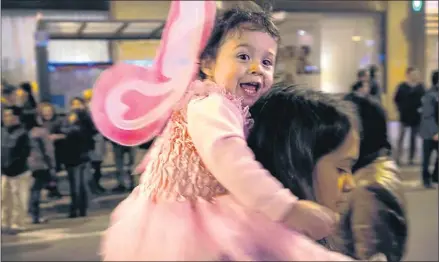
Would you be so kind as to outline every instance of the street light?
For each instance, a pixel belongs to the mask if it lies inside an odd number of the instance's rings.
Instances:
[[[417,12],[421,11],[421,10],[423,6],[423,1],[419,0],[412,0],[412,7],[413,11]]]

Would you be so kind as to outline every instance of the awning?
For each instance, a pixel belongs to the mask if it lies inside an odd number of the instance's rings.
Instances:
[[[165,20],[95,20],[93,21],[89,20],[85,21],[77,20],[45,20],[43,19],[38,21],[37,28],[37,32],[45,32],[49,40],[122,40],[137,40],[160,39],[165,24]]]

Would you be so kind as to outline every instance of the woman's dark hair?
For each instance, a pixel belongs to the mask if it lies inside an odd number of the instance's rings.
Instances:
[[[277,84],[257,101],[250,110],[252,116],[254,120],[254,125],[248,137],[248,143],[260,163],[287,188],[291,190],[300,199],[315,200],[312,175],[317,161],[322,157],[335,150],[341,145],[352,128],[356,126],[355,116],[352,105],[331,95],[297,86],[284,86]]]
[[[384,109],[375,101],[369,98],[355,95],[347,95],[344,100],[353,103],[357,110],[358,117],[362,127],[359,159],[353,168],[353,172],[369,164],[382,154],[389,155],[391,151],[391,146],[388,140],[387,131],[387,118]]]
[[[232,32],[238,32],[243,29],[248,30],[259,31],[266,32],[276,40],[280,40],[280,35],[269,14],[261,9],[257,10],[254,8],[249,8],[245,9],[241,8],[235,8],[226,11],[217,18],[213,31],[207,44],[199,59],[201,61],[208,59],[215,59],[219,48],[223,43],[227,36]],[[206,79],[207,76],[202,72],[200,67],[199,76],[202,79]],[[245,27],[242,26],[246,23]]]
[[[35,99],[32,93],[32,88],[29,82],[24,82],[20,84],[20,88],[25,92],[27,93],[28,97],[28,106],[32,108],[36,108],[37,106],[36,100]]]

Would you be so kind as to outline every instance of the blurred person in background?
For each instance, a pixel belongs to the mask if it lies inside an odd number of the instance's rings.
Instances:
[[[89,183],[91,191],[95,194],[100,194],[106,191],[104,187],[100,184],[100,180],[102,176],[101,170],[101,166],[105,156],[106,150],[106,141],[103,136],[103,135],[98,132],[93,136],[94,144],[94,150],[91,151],[90,156],[91,162],[91,166],[93,170],[93,174],[91,179]],[[93,90],[89,89],[83,92],[83,97],[87,105],[87,108],[90,108],[90,104],[92,96],[92,91]]]
[[[16,92],[17,94],[17,103],[16,105],[22,108],[22,122],[24,126],[28,131],[32,128],[31,126],[36,116],[37,110],[37,104],[34,97],[32,93],[32,88],[29,82],[22,82]]]
[[[359,96],[369,96],[371,91],[370,86],[369,72],[366,70],[359,70],[357,73],[357,81],[352,85],[351,90],[351,94],[355,94]]]
[[[60,131],[66,136],[65,141],[66,154],[64,162],[67,170],[70,188],[71,201],[69,217],[74,218],[78,216],[78,210],[79,212],[79,216],[86,216],[89,199],[89,185],[88,187],[90,167],[89,165],[90,159],[89,155],[92,148],[94,146],[93,141],[94,130],[90,123],[91,120],[88,114],[84,100],[80,97],[76,97],[71,100],[70,107],[71,109],[63,123]]]
[[[28,208],[31,176],[27,163],[30,151],[29,138],[27,131],[20,122],[21,114],[21,109],[16,106],[9,106],[2,109],[2,117],[4,124],[1,131],[1,165],[2,181],[1,198],[2,220],[2,232],[9,233],[15,233],[24,230],[24,224]]]
[[[406,71],[406,80],[398,85],[397,91],[394,97],[394,101],[399,112],[400,122],[400,129],[396,152],[396,160],[398,164],[400,164],[403,147],[404,138],[407,130],[408,128],[410,132],[410,145],[408,161],[409,166],[413,164],[416,148],[416,138],[418,134],[420,121],[421,117],[419,112],[422,104],[421,100],[425,93],[425,88],[420,79],[420,71],[413,67],[409,67]]]
[[[17,100],[16,97],[16,89],[14,86],[7,84],[2,84],[2,99],[1,101],[2,107],[13,106],[15,105]]]
[[[125,192],[128,190],[133,190],[135,186],[135,177],[131,173],[134,163],[135,159],[135,150],[133,147],[123,146],[111,141],[113,148],[114,155],[114,159],[116,166],[116,176],[118,184],[115,188],[112,189],[112,192],[116,193],[120,193]],[[125,155],[128,155],[128,172],[127,170],[129,181],[129,186],[128,189],[125,185],[125,174],[126,176],[125,167]]]
[[[385,112],[378,102],[368,97],[350,96],[345,99],[351,102],[356,106],[362,130],[359,159],[352,168],[356,187],[352,192],[337,232],[332,239],[338,251],[361,260],[367,260],[375,254],[384,254],[388,261],[401,261],[406,248],[408,225],[406,214],[406,204],[403,187],[400,177],[400,171],[391,156],[391,147],[387,135],[387,120]]]
[[[423,149],[422,172],[422,177],[423,183],[426,188],[432,188],[431,182],[438,183],[438,154],[437,156],[438,148],[438,101],[439,83],[438,85],[439,71],[437,70],[432,72],[431,81],[432,87],[428,90],[426,94],[422,100],[422,114],[420,128],[420,134],[423,139]],[[431,154],[436,150],[436,155],[433,173],[430,173],[429,169]]]
[[[63,118],[56,114],[55,107],[51,104],[47,102],[44,102],[39,105],[39,111],[40,119],[42,123],[42,127],[46,129],[49,134],[49,138],[52,142],[54,147],[55,165],[55,171],[58,172],[62,170],[62,164],[64,161],[66,153],[68,150],[65,146],[64,140],[65,136],[61,131],[61,127],[63,122]],[[47,184],[46,188],[49,192],[48,198],[61,198],[62,196],[58,189],[56,176],[52,176],[50,183]]]
[[[10,106],[14,106],[16,103],[16,88],[13,86],[6,83],[2,83],[2,90],[1,109],[3,112],[3,108],[9,107]],[[3,119],[1,119],[1,125],[3,128]]]
[[[381,97],[382,91],[379,85],[377,78],[378,78],[379,70],[377,66],[376,65],[372,65],[369,67],[370,89],[370,95],[373,97],[381,104]]]
[[[30,131],[29,135],[30,141],[30,155],[28,159],[28,165],[32,173],[34,180],[31,190],[30,207],[30,213],[32,217],[32,223],[35,224],[44,223],[48,220],[40,217],[40,204],[41,190],[48,184],[54,181],[52,177],[56,175],[55,166],[55,160],[53,142],[51,141],[49,131],[38,124],[36,119],[34,118],[33,122],[29,122]]]

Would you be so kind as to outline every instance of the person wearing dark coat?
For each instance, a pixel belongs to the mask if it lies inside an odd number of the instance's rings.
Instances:
[[[406,70],[407,80],[398,85],[397,91],[394,97],[394,101],[398,109],[400,120],[400,129],[395,158],[398,164],[400,163],[403,147],[403,143],[407,128],[410,132],[410,148],[409,152],[408,163],[412,166],[416,150],[416,138],[419,132],[419,126],[421,118],[420,111],[422,104],[421,100],[425,93],[425,87],[419,80],[419,72],[416,68],[410,67]]]
[[[430,188],[432,187],[431,183],[438,183],[438,158],[437,154],[438,150],[438,106],[439,94],[438,96],[439,88],[438,80],[439,76],[439,71],[437,70],[432,73],[432,86],[423,98],[422,105],[422,113],[420,129],[420,134],[423,139],[423,149],[422,172],[422,179],[425,187]],[[436,156],[434,168],[433,173],[430,173],[429,169],[431,154],[436,150]]]

